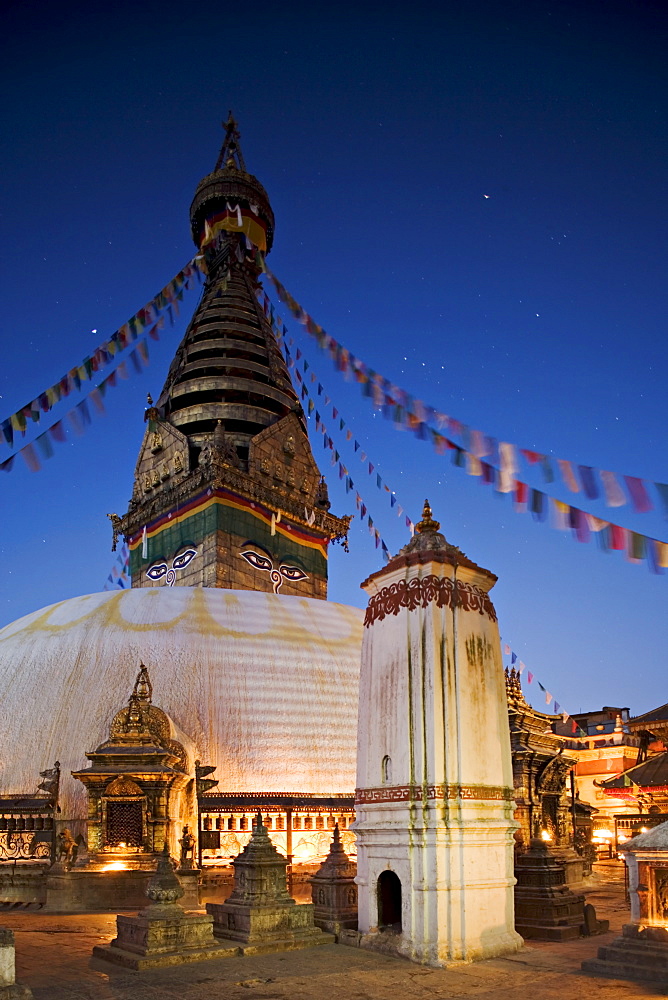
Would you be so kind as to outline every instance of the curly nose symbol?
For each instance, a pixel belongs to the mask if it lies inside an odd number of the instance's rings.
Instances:
[[[282,582],[282,577],[279,571],[274,568],[270,573],[270,579],[273,585],[273,592],[277,594]]]
[[[173,586],[175,582],[175,577],[176,575],[174,570],[170,568],[167,573],[166,578],[166,584],[169,586]]]

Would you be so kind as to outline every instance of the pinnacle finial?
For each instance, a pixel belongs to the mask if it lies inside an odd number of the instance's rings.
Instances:
[[[440,528],[440,522],[433,520],[432,515],[432,510],[430,505],[428,499],[425,499],[422,515],[422,520],[415,525],[416,531],[420,533],[429,532],[438,532]]]
[[[152,396],[150,392],[148,392],[147,395],[147,402],[148,406],[152,406],[153,404],[153,400]]]
[[[224,168],[239,169],[240,171],[247,172],[240,145],[240,134],[231,110],[228,112],[228,121],[222,123],[225,130],[225,135],[215,168],[215,172]]]

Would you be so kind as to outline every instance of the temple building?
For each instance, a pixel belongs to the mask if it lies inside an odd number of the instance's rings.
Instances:
[[[59,762],[58,827],[83,838],[88,817],[91,848],[99,852],[128,840],[120,814],[134,816],[133,837],[159,850],[162,836],[176,855],[184,823],[195,826],[194,760],[200,760],[215,772],[218,785],[200,814],[208,858],[234,857],[250,837],[252,817],[259,807],[280,850],[303,860],[326,853],[336,821],[349,848],[355,781],[356,726],[362,611],[327,601],[328,546],[345,542],[351,517],[331,514],[327,488],[311,452],[304,415],[270,322],[258,303],[261,257],[272,249],[275,218],[264,186],[246,169],[236,124],[230,115],[215,169],[198,184],[190,211],[190,225],[202,271],[207,273],[201,300],[177,350],[160,395],[144,410],[145,432],[137,460],[130,504],[124,515],[110,514],[115,542],[122,535],[130,549],[131,590],[76,597],[32,613],[0,630],[0,698],[6,713],[0,731],[0,795],[4,803],[33,792],[43,773]],[[172,729],[170,739],[189,751],[177,760],[154,735],[141,753],[127,754],[127,734],[108,730],[127,699],[141,662],[146,665],[158,704]],[[166,815],[149,805],[161,780],[172,788]],[[52,829],[54,803],[45,799],[44,816],[30,814],[30,822]],[[140,698],[137,725],[142,727],[150,715]],[[26,855],[33,833],[27,828],[19,849]],[[163,776],[148,786],[149,764]],[[113,763],[123,758],[123,774]]]
[[[623,806],[615,808],[613,813],[614,825],[610,824],[616,849],[621,849],[630,838],[647,831],[665,821],[668,814],[668,703],[628,720],[628,727],[631,737],[637,744],[637,759],[619,773],[600,782],[600,792],[611,805],[621,802]]]
[[[565,741],[552,731],[553,717],[537,711],[527,703],[522,693],[519,674],[513,667],[505,672],[512,757],[515,806],[515,820],[520,824],[515,836],[517,850],[521,853],[527,850],[532,839],[542,837],[557,846],[567,845],[573,841],[573,822],[571,789],[569,779],[575,760],[565,749]]]

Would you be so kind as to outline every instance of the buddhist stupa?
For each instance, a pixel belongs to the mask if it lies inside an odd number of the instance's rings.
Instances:
[[[156,701],[169,718],[174,737],[194,758],[216,767],[220,792],[354,794],[357,694],[362,623],[360,610],[326,601],[328,545],[345,541],[350,518],[331,514],[326,485],[311,452],[304,415],[271,324],[258,302],[261,257],[272,249],[275,219],[265,189],[245,167],[236,121],[230,116],[215,169],[198,184],[190,212],[191,231],[206,277],[202,297],[173,360],[160,396],[144,410],[145,433],[136,464],[132,497],[125,515],[111,514],[115,545],[120,535],[129,547],[132,590],[81,596],[41,609],[0,630],[0,794],[30,794],[38,785],[40,772],[61,761],[60,822],[72,828],[86,817],[86,791],[71,775],[104,738],[115,713],[125,704],[140,663],[148,667]]]

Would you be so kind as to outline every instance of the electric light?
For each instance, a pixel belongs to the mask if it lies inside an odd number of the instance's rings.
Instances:
[[[642,827],[640,832],[644,834],[645,833],[649,832],[649,828],[648,828],[644,826]]]
[[[112,862],[103,867],[101,871],[111,871],[124,870],[128,867],[125,863],[119,861],[115,862]]]
[[[552,838],[550,834],[547,830],[543,830],[541,833],[541,837],[543,841],[548,842],[552,840]]]

